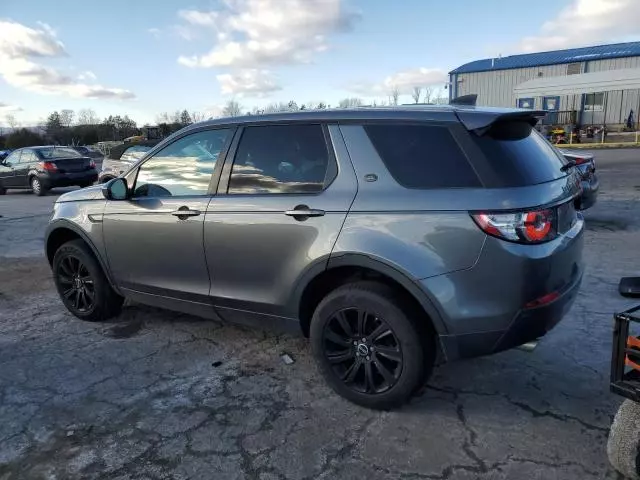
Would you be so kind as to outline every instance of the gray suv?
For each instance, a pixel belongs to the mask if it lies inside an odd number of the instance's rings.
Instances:
[[[293,326],[310,338],[313,354],[324,377],[336,392],[356,403],[373,408],[388,408],[401,404],[426,382],[436,362],[499,352],[539,338],[560,321],[576,297],[582,277],[583,219],[574,209],[574,199],[581,194],[579,178],[558,152],[532,128],[543,112],[448,106],[313,111],[220,119],[189,126],[161,142],[121,176],[104,184],[68,193],[58,198],[46,236],[46,253],[60,297],[70,312],[81,319],[100,322],[118,314],[125,297],[139,302],[222,321],[271,326]]]

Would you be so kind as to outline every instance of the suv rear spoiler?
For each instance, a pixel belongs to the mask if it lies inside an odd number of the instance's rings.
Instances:
[[[466,108],[462,107],[456,109],[455,113],[461,123],[469,130],[481,135],[496,122],[515,121],[528,122],[531,126],[535,126],[539,120],[545,116],[547,112],[540,110],[506,109],[484,109]]]

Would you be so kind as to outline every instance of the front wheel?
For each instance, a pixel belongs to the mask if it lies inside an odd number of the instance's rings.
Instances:
[[[403,307],[405,298],[391,287],[376,282],[362,281],[339,287],[322,300],[313,315],[310,332],[313,355],[327,383],[340,395],[357,404],[374,409],[388,409],[405,403],[426,380],[430,373],[435,360],[435,347],[434,336],[425,329],[419,327],[411,311]]]
[[[78,318],[89,321],[103,321],[119,314],[124,299],[114,291],[109,283],[98,262],[89,248],[82,240],[73,240],[62,245],[55,253],[52,266],[55,285],[62,301],[67,309]]]
[[[47,190],[46,189],[38,178],[34,176],[31,180],[31,188],[34,194],[38,196],[43,196],[45,195]]]

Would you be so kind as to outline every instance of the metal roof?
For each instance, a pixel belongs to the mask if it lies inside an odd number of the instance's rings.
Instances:
[[[504,57],[478,60],[465,64],[451,71],[450,74],[479,72],[532,67],[567,63],[640,56],[640,42],[623,43],[603,45],[570,49],[508,56]]]

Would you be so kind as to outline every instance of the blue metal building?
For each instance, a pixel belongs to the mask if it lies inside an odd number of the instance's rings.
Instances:
[[[640,69],[640,41],[563,50],[516,55],[478,60],[463,65],[449,72],[449,98],[474,93],[478,95],[478,105],[545,109],[557,113],[554,119],[562,123],[570,123],[570,119],[582,124],[623,124],[632,109],[637,119],[640,106],[640,88],[626,88],[615,90],[617,81],[633,74],[631,69]],[[615,71],[609,75],[600,75],[598,85],[602,85],[602,78],[611,78],[611,84],[602,86],[602,91],[579,88],[587,83],[595,84],[591,79],[595,77],[589,73]],[[523,84],[535,84],[535,80],[540,80],[540,86],[535,95],[524,97],[516,93]],[[565,85],[570,81],[565,77],[574,75],[570,80],[577,85],[573,93],[565,88],[563,94],[558,94],[558,90],[553,88],[554,78]],[[550,88],[547,93],[543,88]]]

